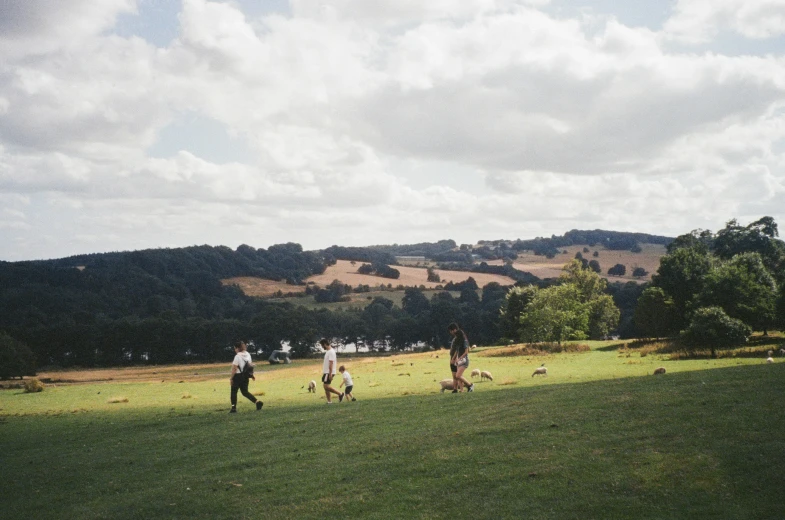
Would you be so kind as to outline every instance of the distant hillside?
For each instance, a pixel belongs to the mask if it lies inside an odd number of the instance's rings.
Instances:
[[[38,358],[39,366],[49,364],[99,366],[133,363],[159,363],[224,359],[230,342],[239,338],[251,338],[260,349],[280,348],[283,340],[300,354],[307,353],[317,337],[333,334],[356,334],[362,338],[396,338],[399,345],[415,343],[425,337],[433,344],[445,343],[445,320],[469,324],[479,342],[491,344],[499,339],[497,323],[506,285],[514,282],[541,283],[529,270],[536,266],[517,259],[531,253],[533,246],[544,246],[543,252],[533,248],[533,256],[553,255],[554,262],[538,267],[543,275],[557,271],[569,257],[562,252],[568,242],[596,243],[603,271],[610,266],[609,250],[670,241],[667,237],[602,231],[572,231],[559,238],[486,242],[479,245],[457,244],[452,240],[406,245],[380,245],[368,247],[345,247],[336,245],[321,251],[304,251],[299,244],[289,243],[258,249],[243,244],[235,250],[220,245],[80,255],[47,261],[0,262],[0,330],[27,344]],[[392,301],[374,297],[366,313],[355,316],[325,312],[312,313],[288,304],[249,297],[226,280],[242,278],[245,283],[284,293],[288,287],[302,288],[307,280],[318,280],[326,285],[317,291],[318,297],[334,279],[332,274],[320,277],[328,267],[336,269],[340,260],[352,270],[351,262],[374,264],[375,273],[386,263],[417,274],[417,286],[433,287],[448,280],[466,280],[470,273],[482,290],[478,300],[478,288],[457,288],[457,299],[446,293],[429,301],[411,293],[406,310],[394,309]],[[397,258],[422,259],[418,266],[400,266]],[[428,281],[426,267],[437,269],[441,282]],[[366,276],[365,286],[378,279],[385,284],[400,285],[398,281]],[[336,287],[337,301],[357,287]],[[633,253],[628,266],[647,258]],[[359,283],[360,278],[350,277],[337,285]]]
[[[525,240],[519,239],[511,242],[506,240],[480,241],[480,245],[504,249],[511,249],[517,252],[524,251],[531,251],[537,255],[552,256],[559,254],[560,250],[566,247],[576,245],[586,245],[590,247],[599,246],[609,250],[627,250],[639,253],[641,244],[652,244],[666,246],[672,242],[675,238],[639,233],[598,230],[572,230],[561,236],[554,235],[549,238],[540,237]]]

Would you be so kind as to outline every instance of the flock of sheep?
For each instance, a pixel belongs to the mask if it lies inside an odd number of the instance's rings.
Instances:
[[[482,371],[479,369],[474,369],[469,376],[473,379],[480,376],[482,382],[486,380],[493,381],[492,373],[486,370]],[[444,379],[439,382],[442,394],[446,390],[452,391],[454,388],[452,379]],[[535,369],[531,376],[533,377],[539,375],[547,376],[547,367],[543,365]],[[308,392],[316,393],[316,382],[312,380],[308,384]],[[653,375],[661,375],[666,373],[666,367],[659,367],[654,370]],[[768,363],[774,363],[773,355],[775,353],[770,349],[766,361]],[[785,348],[781,348],[779,352],[781,356],[785,356]]]

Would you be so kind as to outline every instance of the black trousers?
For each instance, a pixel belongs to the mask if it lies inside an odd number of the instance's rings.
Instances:
[[[231,404],[234,408],[237,403],[237,396],[238,390],[249,400],[254,403],[258,400],[248,390],[249,378],[241,374],[234,374],[231,386]]]

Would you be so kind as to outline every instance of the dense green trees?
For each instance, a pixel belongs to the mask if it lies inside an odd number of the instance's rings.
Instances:
[[[606,293],[607,282],[591,269],[584,269],[580,260],[574,260],[565,267],[557,285],[541,289],[535,286],[515,288],[508,293],[502,312],[501,324],[503,333],[506,337],[529,342],[548,341],[560,342],[575,339],[600,338],[606,335],[618,325],[620,313],[611,296]]]
[[[640,300],[636,312],[636,321],[642,333],[660,335],[684,330],[682,337],[687,344],[708,346],[712,349],[739,344],[741,334],[752,329],[766,331],[772,327],[785,325],[785,244],[777,239],[778,233],[777,225],[771,217],[764,217],[746,226],[740,225],[735,219],[728,222],[725,228],[715,234],[707,230],[697,230],[676,238],[668,247],[668,254],[662,258],[657,272],[652,278],[653,288],[646,291]],[[673,327],[666,327],[664,316],[672,317]]]
[[[35,357],[31,350],[23,343],[13,338],[4,332],[0,332],[0,379],[7,379],[16,377],[31,376],[36,375],[35,366]]]
[[[647,287],[643,292],[637,302],[634,317],[635,326],[640,334],[645,337],[668,337],[678,332],[679,318],[672,298],[667,295],[661,287]]]

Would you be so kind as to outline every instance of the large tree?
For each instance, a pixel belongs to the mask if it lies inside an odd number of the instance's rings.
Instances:
[[[656,287],[660,287],[673,301],[678,319],[676,326],[679,330],[686,326],[689,312],[694,308],[695,301],[704,289],[706,276],[712,269],[714,260],[708,252],[699,247],[682,247],[661,258],[658,271],[652,278],[652,284]]]
[[[678,318],[675,306],[672,298],[666,294],[662,288],[653,286],[645,288],[638,300],[634,315],[634,322],[638,333],[645,337],[665,337],[670,336],[678,332]]]
[[[754,329],[766,331],[774,325],[776,313],[777,293],[777,283],[764,265],[761,256],[757,253],[743,253],[732,257],[729,261],[720,263],[707,274],[703,290],[698,299],[703,307],[717,306],[722,308],[729,316],[740,320]]]

